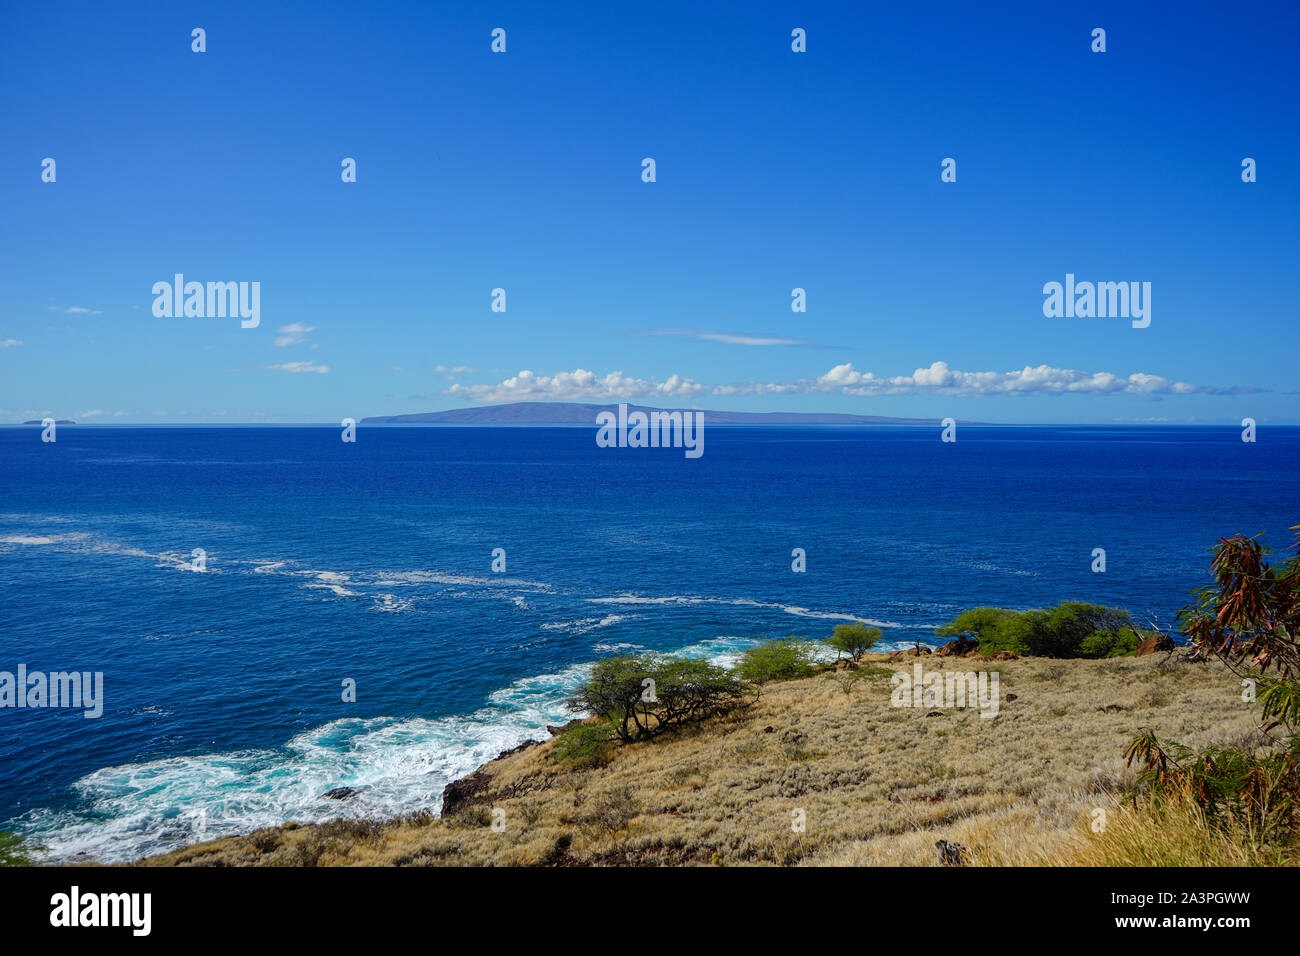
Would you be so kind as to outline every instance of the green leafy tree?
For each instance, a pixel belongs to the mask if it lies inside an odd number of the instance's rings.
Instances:
[[[935,629],[934,633],[940,637],[968,637],[982,643],[992,638],[1001,626],[1008,620],[1017,616],[1017,612],[1007,609],[991,607],[978,607],[961,613],[951,621]]]
[[[1018,612],[992,607],[977,608],[963,613],[935,631],[938,636],[972,635],[980,642],[980,651],[986,655],[1005,650],[1016,654],[1064,658],[1117,656],[1134,651],[1144,635],[1133,625],[1129,612],[1121,609],[1078,602],[1066,602],[1050,609]]]
[[[880,629],[859,623],[847,623],[836,626],[828,643],[842,653],[848,653],[855,661],[883,637]]]
[[[815,650],[811,642],[790,636],[784,639],[767,641],[746,650],[736,668],[737,674],[744,680],[757,684],[778,680],[790,680],[806,677],[812,674],[815,666]]]
[[[649,737],[671,727],[705,718],[748,702],[752,687],[728,669],[703,660],[651,654],[638,657],[626,656],[603,659],[594,666],[591,677],[570,698],[567,705],[571,711],[590,713],[610,721],[616,736],[623,741]]]

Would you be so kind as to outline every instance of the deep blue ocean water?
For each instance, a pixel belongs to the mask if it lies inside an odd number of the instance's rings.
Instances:
[[[861,619],[883,628],[888,643],[908,645],[964,609],[986,603],[1024,609],[1074,599],[1118,605],[1167,625],[1205,576],[1209,548],[1219,536],[1264,532],[1281,549],[1300,520],[1300,428],[1264,427],[1251,445],[1232,427],[961,427],[957,443],[940,443],[938,427],[706,428],[705,456],[689,461],[679,449],[600,449],[593,428],[361,428],[353,445],[329,427],[157,428],[62,427],[52,445],[33,427],[0,429],[0,669],[103,671],[105,711],[97,721],[72,710],[0,710],[0,826],[37,838],[53,856],[119,860],[198,839],[286,821],[436,808],[444,784],[568,715],[561,703],[593,659],[645,648],[730,660],[753,641],[790,634],[823,639],[840,620]],[[359,789],[344,803],[320,796],[338,785]],[[791,572],[792,548],[807,550],[807,573]],[[1095,547],[1107,550],[1107,573],[1090,571]],[[506,573],[491,572],[493,548],[506,549]],[[190,570],[193,549],[207,551],[207,572]],[[356,680],[357,702],[341,701],[343,679]]]

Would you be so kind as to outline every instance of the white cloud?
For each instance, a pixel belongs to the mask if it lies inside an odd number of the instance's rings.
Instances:
[[[96,310],[84,307],[77,307],[68,307],[62,311],[66,314],[86,314],[95,315],[102,314],[102,310]]]
[[[318,365],[311,361],[298,361],[262,366],[269,370],[280,370],[293,373],[309,373],[326,374],[330,372],[330,367],[326,365]]]
[[[103,410],[96,409],[96,410],[83,411],[76,415],[75,417],[79,419],[84,419],[92,417],[101,416],[105,414]]]
[[[618,370],[602,376],[582,368],[542,377],[527,369],[496,384],[454,384],[441,393],[478,403],[500,403],[524,401],[613,401],[637,398],[682,398],[707,393],[718,396],[839,393],[858,396],[928,393],[967,396],[1065,395],[1069,394],[1159,396],[1170,395],[1251,393],[1258,389],[1237,387],[1224,389],[1182,382],[1147,373],[1133,373],[1126,376],[1109,372],[1088,372],[1042,365],[1003,372],[986,371],[968,372],[951,368],[946,362],[937,361],[908,375],[884,376],[857,370],[851,363],[838,364],[816,378],[782,382],[754,382],[709,386],[675,373],[664,380],[634,378]]]
[[[308,334],[314,331],[316,327],[304,325],[298,322],[277,328],[278,335],[274,342],[275,346],[282,347],[297,345],[305,342]]]
[[[7,348],[23,345],[22,341],[13,338],[0,341],[0,348]]]
[[[654,329],[639,334],[656,336],[663,335],[674,335],[727,344],[755,347],[774,346],[801,346],[809,343],[795,339],[766,335],[755,335],[717,331],[685,329]]]
[[[855,395],[896,394],[911,392],[936,392],[944,394],[975,396],[1042,394],[1123,394],[1138,395],[1187,394],[1218,391],[1210,386],[1198,386],[1146,373],[1133,373],[1126,377],[1109,372],[1087,372],[1042,365],[1004,372],[966,372],[950,368],[946,362],[936,361],[926,368],[918,368],[910,375],[879,377],[870,372],[859,372],[849,363],[837,365],[808,385],[810,391],[839,391]]]
[[[443,395],[467,398],[478,403],[503,403],[525,401],[599,401],[622,400],[639,396],[684,397],[707,391],[706,387],[676,373],[663,382],[633,378],[616,371],[601,377],[587,370],[576,369],[549,376],[539,376],[526,369],[496,385],[454,385],[444,390]]]

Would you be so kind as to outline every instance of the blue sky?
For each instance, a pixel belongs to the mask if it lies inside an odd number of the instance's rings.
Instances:
[[[0,25],[0,262],[0,423],[52,414],[90,422],[329,421],[513,400],[616,401],[750,410],[826,411],[1015,422],[1297,422],[1299,142],[1295,7],[1281,4],[1208,15],[1177,4],[934,5],[658,4],[313,4],[50,4],[8,5]],[[1123,318],[1045,318],[1042,287],[1070,273],[1080,280],[1151,282],[1151,326],[1138,330]],[[244,330],[236,319],[154,317],[152,286],[180,272],[189,280],[260,282],[260,326]],[[356,158],[357,183],[340,181],[342,158]],[[1242,158],[1257,160],[1258,182],[1241,182]],[[191,52],[191,28],[206,29],[207,52]],[[944,157],[957,160],[957,182],[939,181]],[[490,52],[494,27],[506,29],[507,53]],[[1105,54],[1090,51],[1092,28],[1107,30]],[[807,30],[807,53],[791,52],[793,28]],[[642,158],[655,158],[657,182],[641,182]],[[807,312],[790,311],[793,288],[806,289]],[[43,158],[56,159],[56,182],[41,182]],[[496,287],[506,289],[507,312],[490,311]]]

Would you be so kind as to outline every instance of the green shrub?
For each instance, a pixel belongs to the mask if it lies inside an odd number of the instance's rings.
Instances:
[[[1083,640],[1080,645],[1083,657],[1094,658],[1110,658],[1134,655],[1139,645],[1148,635],[1132,628],[1124,628],[1113,633],[1098,631]]]
[[[1290,848],[1300,845],[1300,703],[1300,534],[1292,546],[1294,554],[1277,565],[1265,560],[1270,550],[1255,538],[1238,535],[1218,542],[1210,570],[1213,583],[1196,591],[1196,602],[1180,611],[1182,630],[1201,657],[1218,657],[1235,675],[1260,685],[1258,700],[1265,736],[1279,730],[1290,739],[1269,738],[1272,746],[1209,747],[1197,753],[1176,742],[1161,742],[1150,729],[1134,740],[1125,753],[1128,764],[1138,763],[1140,781],[1148,788],[1147,799],[1157,801],[1172,794],[1192,800],[1211,824],[1253,845],[1269,844]]]
[[[872,647],[882,636],[880,629],[864,625],[860,623],[838,624],[834,629],[833,634],[828,643],[839,651],[847,653],[855,660]]]
[[[574,725],[557,736],[554,743],[556,756],[561,760],[579,767],[592,767],[604,764],[608,759],[611,745],[616,735],[609,723],[602,721],[595,723]]]
[[[32,854],[40,848],[27,842],[21,837],[10,832],[0,832],[0,866],[33,866],[36,862]]]
[[[814,646],[811,642],[790,637],[784,639],[767,641],[745,651],[736,669],[737,674],[743,679],[757,684],[778,680],[788,680],[806,677],[812,674],[815,664]]]
[[[1063,658],[1101,658],[1131,654],[1146,635],[1134,627],[1129,612],[1121,609],[1078,602],[1065,602],[1051,609],[1020,612],[988,607],[968,610],[934,632],[939,636],[973,635],[979,642],[981,653],[987,655],[1003,651],[1024,655]]]
[[[993,636],[999,627],[1010,618],[1017,616],[1017,612],[1006,609],[991,607],[980,607],[965,611],[948,623],[935,629],[936,636],[954,638],[964,636],[972,638],[982,644]]]
[[[1206,814],[1207,823],[1223,827],[1239,823],[1260,842],[1292,846],[1300,835],[1300,736],[1293,736],[1288,745],[1260,754],[1239,748],[1211,747],[1197,753],[1176,742],[1160,742],[1152,731],[1147,731],[1133,741],[1125,753],[1128,764],[1139,763],[1139,779],[1150,795],[1165,796],[1183,792],[1191,796]]]

